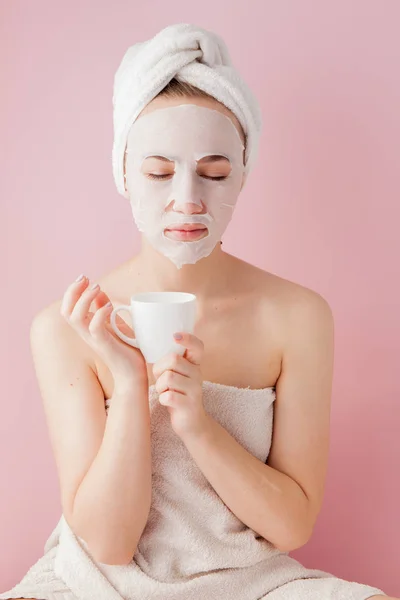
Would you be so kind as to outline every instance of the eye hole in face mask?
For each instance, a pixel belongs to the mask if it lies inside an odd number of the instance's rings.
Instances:
[[[149,173],[145,176],[151,179],[159,180],[163,180],[167,178],[172,176],[172,174],[155,174]],[[200,175],[203,177],[207,179],[219,181],[227,178],[227,176],[212,176]]]
[[[197,163],[197,171],[198,175],[206,179],[214,181],[221,181],[227,179],[231,171],[231,166],[230,162],[226,157],[219,155],[211,155],[201,158]],[[143,168],[143,173],[148,179],[163,181],[161,180],[166,180],[174,175],[173,169],[174,165],[173,161],[161,156],[150,156],[145,160]],[[156,173],[150,171],[154,170],[155,171],[160,169],[169,170],[169,172],[163,173]],[[213,173],[224,173],[226,174],[211,175]]]

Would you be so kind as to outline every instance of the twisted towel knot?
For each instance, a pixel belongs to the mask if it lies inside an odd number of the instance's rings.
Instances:
[[[195,86],[204,91],[226,106],[236,116],[242,127],[246,137],[245,160],[245,171],[249,172],[255,161],[262,121],[260,108],[254,95],[233,66],[227,46],[221,37],[214,33],[192,24],[181,23],[168,26],[146,42],[139,42],[128,48],[115,75],[113,95],[114,142],[112,159],[114,177],[118,191],[127,198],[123,174],[123,160],[128,133],[132,124],[143,109],[174,77]]]

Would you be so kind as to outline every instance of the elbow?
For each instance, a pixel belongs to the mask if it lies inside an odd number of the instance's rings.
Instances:
[[[78,538],[80,542],[94,561],[105,565],[124,566],[128,565],[132,560],[136,550],[136,548],[132,550],[112,549],[109,545],[105,548],[97,545],[88,543],[81,538]]]
[[[277,549],[281,552],[288,553],[297,550],[306,545],[311,538],[313,532],[312,528],[308,528],[298,532],[297,534],[288,535],[286,539],[281,541],[280,543],[274,544]]]
[[[275,544],[275,546],[280,552],[285,553],[289,553],[301,548],[302,547],[309,541],[307,540],[301,540],[303,541],[295,540],[291,540],[290,542],[282,544]]]
[[[81,537],[75,532],[75,535],[80,544],[94,561],[105,565],[124,566],[130,564],[136,551],[136,547],[120,548],[113,548],[111,544],[107,544],[96,542],[87,538],[88,541]]]
[[[279,550],[282,552],[288,553],[299,549],[307,544],[311,539],[316,521],[318,512],[316,511],[311,511],[310,506],[310,502],[307,505],[307,512],[301,516],[297,517],[295,522],[292,521],[290,525],[286,522],[285,533],[275,546]]]
[[[121,540],[122,543],[117,548],[108,535],[101,535],[97,527],[95,535],[88,532],[88,527],[84,528],[80,527],[75,515],[75,517],[69,512],[67,517],[64,510],[64,515],[68,524],[82,547],[94,561],[105,565],[124,566],[130,564],[136,551],[137,544],[135,538],[135,543],[130,539]]]
[[[91,552],[92,558],[98,563],[106,565],[121,566],[127,566],[132,562],[134,551],[130,553],[118,553],[102,552],[96,551],[98,552]]]

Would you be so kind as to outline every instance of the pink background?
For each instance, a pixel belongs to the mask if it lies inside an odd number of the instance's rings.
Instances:
[[[67,285],[82,271],[95,279],[139,250],[139,239],[127,201],[116,193],[111,172],[112,118],[111,100],[113,75],[127,47],[174,22],[191,22],[220,33],[228,44],[235,64],[259,98],[264,116],[264,128],[258,163],[243,193],[224,242],[225,249],[257,265],[319,291],[332,304],[336,322],[336,358],[332,413],[332,442],[325,501],[312,541],[292,555],[308,566],[327,570],[341,577],[375,585],[400,596],[399,567],[400,427],[400,343],[398,263],[399,252],[400,44],[398,33],[400,2],[396,0],[318,2],[310,0],[248,1],[236,4],[204,0],[199,6],[182,0],[138,2],[115,0],[111,3],[78,0],[65,2],[15,0],[3,3],[0,22],[2,87],[1,98],[1,254],[3,334],[0,339],[2,398],[0,429],[1,480],[0,509],[0,592],[13,585],[42,554],[44,543],[60,515],[58,483],[29,349],[29,325],[35,313],[62,295]]]

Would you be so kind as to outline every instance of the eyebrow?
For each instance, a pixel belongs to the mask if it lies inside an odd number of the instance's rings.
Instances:
[[[206,156],[199,160],[209,163],[223,161],[228,161],[229,163],[229,159],[227,157],[219,155],[209,155],[211,156]]]
[[[230,162],[228,158],[224,156],[220,155],[209,155],[211,156],[206,156],[200,159],[198,160],[200,160],[207,163],[213,163],[222,161],[226,161]],[[150,158],[156,159],[165,162],[171,162],[175,160],[177,160],[173,158],[169,159],[163,156],[155,155],[150,155],[145,158],[146,161],[149,157]]]

